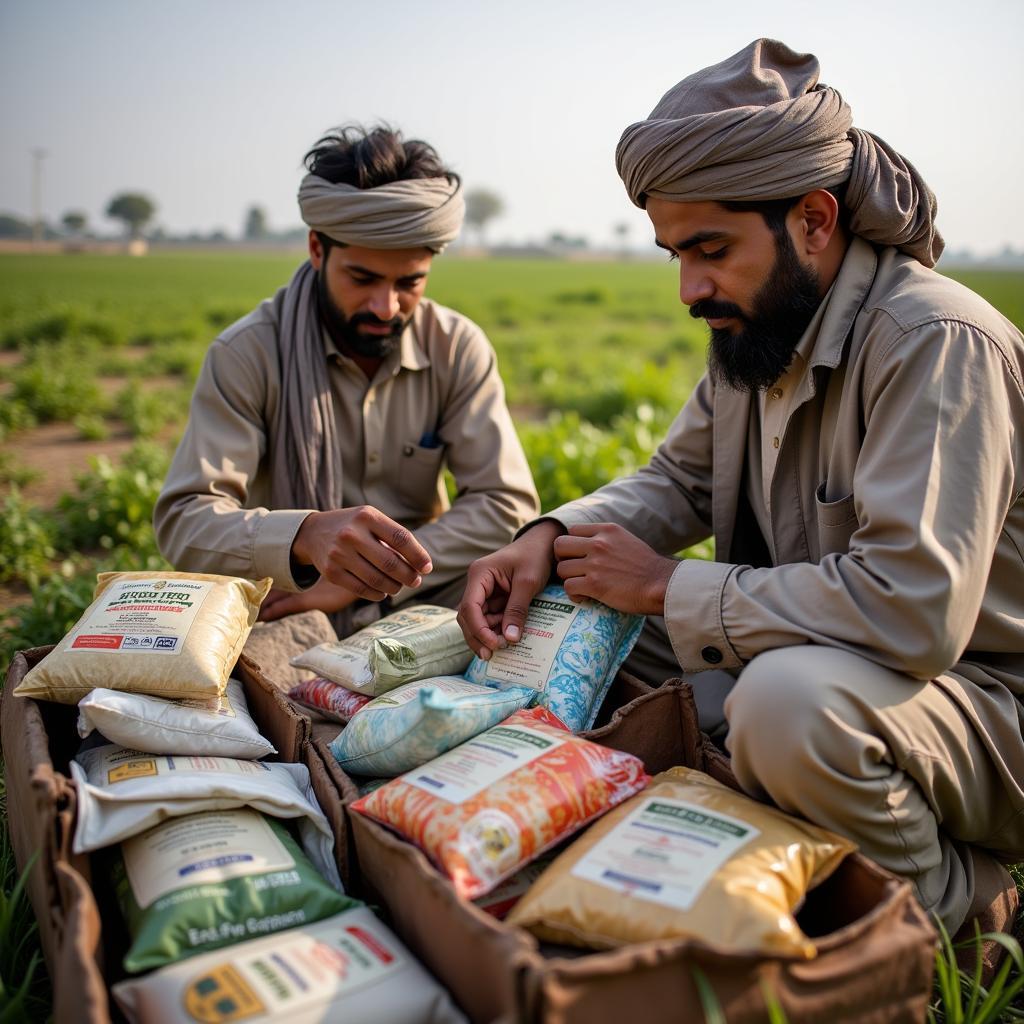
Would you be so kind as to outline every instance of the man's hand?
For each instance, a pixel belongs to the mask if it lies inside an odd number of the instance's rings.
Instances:
[[[535,525],[514,542],[499,550],[474,562],[469,568],[466,585],[457,618],[469,647],[484,660],[488,660],[494,651],[520,640],[531,600],[547,584],[554,562],[552,543],[563,531],[562,525],[552,520],[545,520]]]
[[[300,592],[293,592],[272,588],[261,605],[258,616],[259,621],[273,621],[289,615],[316,609],[329,613],[341,610],[357,600],[357,595],[322,578],[307,590]]]
[[[301,564],[313,564],[326,579],[359,598],[376,602],[397,594],[403,586],[418,587],[424,575],[432,570],[431,557],[408,530],[370,505],[312,513],[301,524],[292,545],[292,555]]]
[[[554,540],[554,552],[557,559],[557,574],[563,580],[566,592],[572,599],[591,598],[622,612],[649,615],[664,615],[665,596],[669,580],[679,563],[674,559],[661,556],[637,537],[622,527],[614,524],[590,524],[571,527],[567,535]]]

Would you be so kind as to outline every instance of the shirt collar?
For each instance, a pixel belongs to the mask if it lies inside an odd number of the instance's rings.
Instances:
[[[859,236],[854,236],[843,260],[836,278],[811,322],[798,343],[797,350],[812,366],[836,367],[840,362],[845,344],[856,316],[862,307],[874,279],[877,267],[877,256],[873,247]]]

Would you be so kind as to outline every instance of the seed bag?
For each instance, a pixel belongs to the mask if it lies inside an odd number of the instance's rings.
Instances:
[[[79,752],[69,767],[78,792],[78,816],[73,845],[74,852],[83,853],[121,842],[169,818],[198,812],[250,806],[276,818],[298,818],[298,829],[305,850],[318,871],[340,891],[342,887],[333,854],[333,834],[311,788],[308,769],[304,765],[215,757],[155,755],[110,744]]]
[[[247,1024],[320,1024],[327,1021],[343,1021],[347,1024],[466,1024],[465,1017],[454,1007],[447,992],[434,980],[397,939],[366,907],[358,906],[326,920],[189,959],[146,976],[121,982],[111,988],[119,1006],[132,1024],[186,1024],[243,1021]]]
[[[287,694],[290,699],[303,707],[315,711],[326,719],[344,724],[348,722],[353,715],[373,699],[368,695],[358,693],[322,677],[313,677],[292,687]]]
[[[619,612],[590,599],[574,604],[561,586],[553,585],[545,588],[531,603],[522,638],[518,643],[494,652],[489,661],[474,658],[464,676],[470,681],[494,687],[526,686],[538,691],[537,703],[553,712],[574,732],[584,731],[592,726],[615,675],[636,642],[643,625],[643,617]]]
[[[455,610],[431,605],[421,605],[390,614],[342,640],[321,644],[291,659],[291,666],[307,669],[357,692],[377,696],[402,684],[427,677],[461,673],[471,661],[472,654],[457,623]]]
[[[276,752],[272,744],[260,734],[249,713],[241,682],[231,679],[223,697],[210,700],[173,700],[100,688],[95,689],[79,702],[78,734],[83,738],[96,730],[113,743],[136,750],[160,754],[215,756],[255,759]]]
[[[331,752],[346,771],[361,775],[396,776],[418,767],[498,723],[530,703],[535,693],[521,686],[502,691],[468,682],[460,677],[442,676],[406,684],[374,699],[357,713],[331,744]]]
[[[207,951],[326,918],[358,904],[339,893],[322,878],[282,824],[251,809],[201,812],[171,819],[123,842],[111,865],[114,887],[132,939],[123,967],[130,973],[152,969]]]
[[[95,686],[168,698],[218,698],[224,693],[228,679],[272,582],[269,578],[256,582],[228,576],[174,572],[136,572],[99,573],[93,601],[73,628],[42,661],[30,670],[15,690],[16,695],[76,705]]]
[[[506,878],[569,835],[646,786],[649,779],[637,757],[573,736],[547,708],[521,709],[501,724],[355,801],[350,807],[384,824],[417,845],[451,879],[458,894],[470,900],[488,893]]]
[[[655,777],[648,789],[603,819],[561,854],[510,914],[507,922],[527,928],[544,941],[603,950],[653,939],[691,938],[723,951],[812,958],[816,947],[801,931],[793,916],[809,890],[824,880],[855,847],[850,841],[739,794],[697,771],[676,767]]]

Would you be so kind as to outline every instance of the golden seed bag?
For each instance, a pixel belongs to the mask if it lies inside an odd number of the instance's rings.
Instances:
[[[852,842],[737,793],[694,769],[674,768],[655,777],[646,790],[607,815],[567,849],[511,911],[507,922],[526,928],[543,941],[603,950],[654,939],[694,938],[723,951],[814,958],[817,949],[793,919],[808,890],[822,882],[855,847]]]
[[[174,698],[220,698],[272,581],[268,578],[258,582],[227,576],[173,572],[134,572],[100,573],[92,603],[72,629],[38,665],[28,672],[14,694],[74,705],[96,687]]]

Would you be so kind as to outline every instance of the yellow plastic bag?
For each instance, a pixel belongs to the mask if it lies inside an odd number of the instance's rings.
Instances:
[[[552,864],[509,915],[507,922],[524,927],[545,941],[602,950],[655,939],[692,938],[723,951],[815,957],[815,945],[800,930],[793,916],[808,890],[823,881],[855,847],[852,842],[730,790],[701,772],[677,767],[656,776],[648,788],[601,819]]]
[[[272,581],[268,578],[258,582],[227,576],[173,572],[135,572],[102,573],[98,577],[93,601],[76,624],[47,657],[27,673],[14,695],[74,704],[96,687],[174,698],[213,698],[223,696],[229,677]]]

